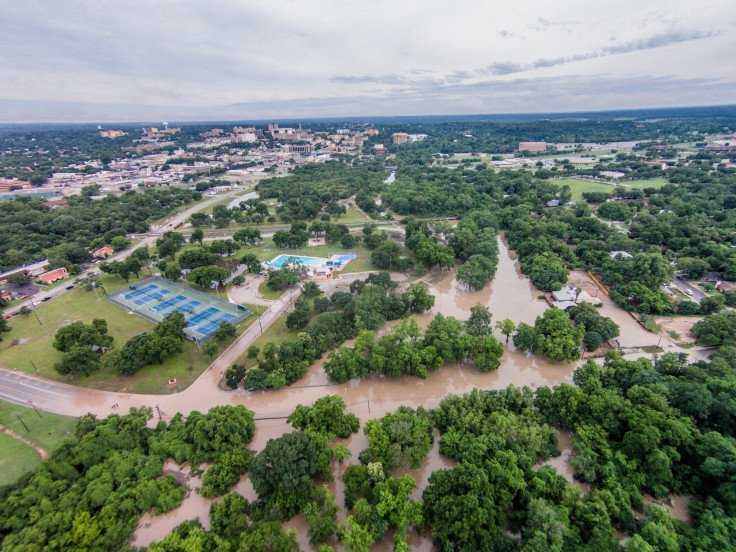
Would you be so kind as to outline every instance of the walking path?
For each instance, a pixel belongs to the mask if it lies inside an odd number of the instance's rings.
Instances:
[[[48,456],[48,452],[43,449],[27,439],[0,424],[0,431],[20,441],[36,450],[41,456],[41,460],[45,460]]]

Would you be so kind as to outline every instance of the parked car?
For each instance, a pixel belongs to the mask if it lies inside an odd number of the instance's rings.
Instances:
[[[69,290],[74,288],[74,286],[75,285],[71,284],[65,287],[66,290]]]
[[[4,315],[3,316],[3,320],[9,320],[12,316],[13,315],[6,314]]]
[[[41,299],[43,300],[40,301],[44,302],[49,300],[53,297],[49,296],[47,296]]]
[[[25,299],[29,298],[29,295],[27,294],[23,294],[25,295],[20,296],[20,299]]]
[[[694,294],[694,293],[691,289],[687,289],[686,292],[689,296],[693,296]]]

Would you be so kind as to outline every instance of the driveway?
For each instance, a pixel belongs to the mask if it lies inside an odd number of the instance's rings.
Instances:
[[[692,285],[685,280],[680,279],[676,278],[672,278],[671,285],[690,297],[690,299],[698,303],[699,303],[708,295],[697,287]],[[689,289],[692,293],[688,293]]]

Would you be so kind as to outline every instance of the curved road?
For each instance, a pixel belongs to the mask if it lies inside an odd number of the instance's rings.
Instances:
[[[169,395],[143,395],[100,391],[46,380],[21,372],[0,368],[0,399],[27,406],[31,403],[41,410],[63,415],[80,416],[88,412],[104,417],[113,411],[126,412],[130,406],[160,406],[163,415],[169,417],[178,412],[187,413],[193,409],[207,410],[213,406],[228,403],[233,392],[219,391],[217,385],[224,371],[241,357],[260,334],[264,331],[297,300],[301,293],[301,289],[286,293],[268,309],[216,359],[198,379],[184,391]],[[116,409],[112,409],[113,404],[119,405]]]

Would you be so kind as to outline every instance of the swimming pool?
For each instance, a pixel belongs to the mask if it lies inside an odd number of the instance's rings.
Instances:
[[[288,255],[282,254],[267,263],[270,267],[277,268],[281,268],[290,258],[295,262],[299,262],[306,266],[322,266],[326,264],[327,259],[323,258],[310,257],[293,255]]]

